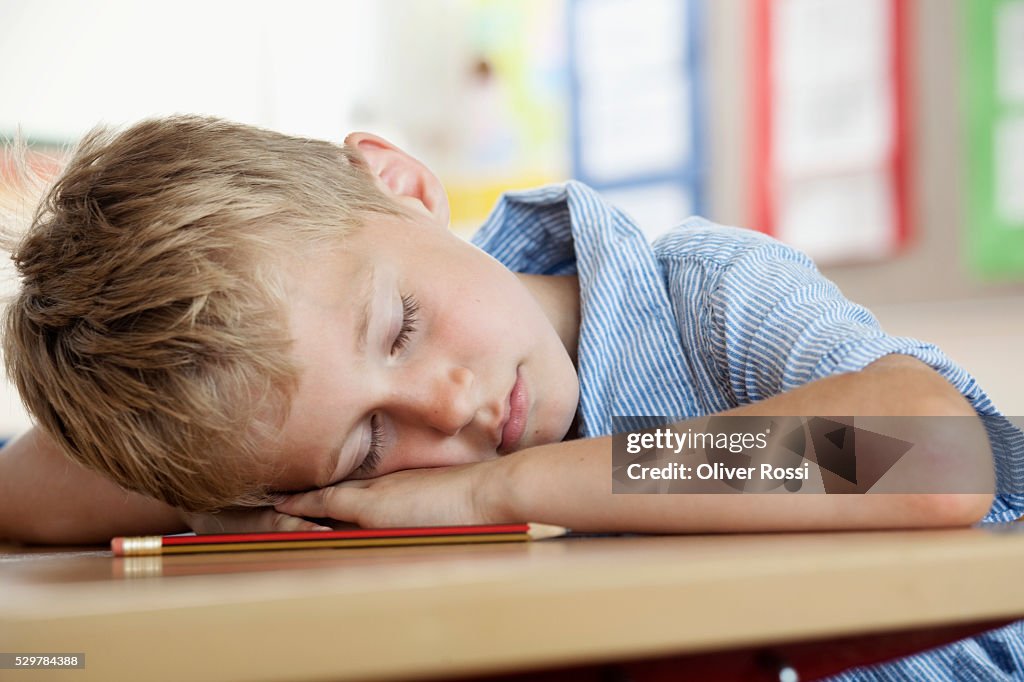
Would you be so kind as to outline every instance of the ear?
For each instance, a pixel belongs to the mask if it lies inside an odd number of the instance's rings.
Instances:
[[[345,138],[345,143],[359,151],[381,188],[404,205],[411,206],[414,210],[426,212],[447,229],[450,218],[450,211],[446,192],[441,182],[426,166],[384,139],[369,133],[352,133]]]

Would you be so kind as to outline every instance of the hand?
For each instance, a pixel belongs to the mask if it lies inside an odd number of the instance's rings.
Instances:
[[[246,510],[235,510],[212,513],[198,513],[180,512],[181,516],[187,525],[198,534],[294,531],[331,530],[332,529],[301,518],[278,512],[271,507]]]
[[[331,518],[373,528],[481,524],[504,522],[493,501],[483,493],[485,476],[497,459],[472,464],[399,471],[373,479],[344,481],[335,485],[290,496],[274,508],[288,514],[322,518]]]

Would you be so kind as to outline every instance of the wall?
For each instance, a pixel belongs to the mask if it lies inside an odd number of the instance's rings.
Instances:
[[[959,106],[960,89],[958,85],[961,47],[959,36],[962,7],[958,0],[920,0],[908,4],[911,10],[910,34],[912,169],[911,216],[915,237],[903,256],[879,263],[827,267],[823,269],[851,299],[870,306],[887,303],[1002,297],[1024,294],[1024,282],[981,282],[968,270],[962,255],[964,160],[961,152],[962,122]],[[749,139],[747,82],[751,57],[746,38],[736,27],[748,25],[750,4],[747,0],[714,0],[708,3],[710,119],[720,124],[711,128],[711,218],[728,224],[747,225],[749,198],[747,150]]]
[[[353,121],[374,121],[374,129],[407,144],[398,125],[388,126],[388,112],[404,112],[407,127],[423,117],[424,105],[437,117],[438,104],[425,101],[432,93],[453,88],[428,86],[440,60],[433,46],[455,43],[443,20],[460,4],[452,0],[431,3],[443,11],[427,12],[425,0],[383,3],[254,0],[186,1],[159,5],[122,0],[85,3],[55,0],[5,0],[0,6],[0,133],[12,133],[19,124],[30,138],[68,142],[98,122],[125,123],[145,116],[182,111],[214,114],[298,134],[339,140]],[[1016,375],[1023,372],[1015,348],[1024,347],[1024,330],[1006,319],[1024,319],[1024,283],[983,283],[968,272],[961,256],[962,167],[958,76],[961,1],[953,0],[916,0],[911,6],[913,196],[914,242],[905,254],[888,262],[825,268],[849,297],[874,309],[892,330],[936,341],[999,393],[999,403],[1011,412],[1024,413],[1024,398],[1017,398]],[[728,224],[749,225],[749,13],[749,0],[705,0],[708,77],[710,180],[709,218]],[[21,430],[28,423],[12,392],[0,382],[0,436]],[[385,93],[379,81],[391,79],[394,89]],[[378,93],[377,101],[361,100],[362,93]],[[942,307],[945,301],[961,301],[957,308]]]

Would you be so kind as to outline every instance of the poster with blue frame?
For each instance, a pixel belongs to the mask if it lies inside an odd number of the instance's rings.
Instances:
[[[634,217],[650,239],[704,208],[704,155],[702,131],[704,71],[701,41],[703,16],[701,0],[647,0],[641,3],[624,0],[570,0],[568,11],[568,48],[572,176],[600,191],[608,199]]]

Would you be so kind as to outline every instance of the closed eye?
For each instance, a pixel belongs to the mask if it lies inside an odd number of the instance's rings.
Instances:
[[[372,473],[379,465],[381,461],[382,455],[384,435],[384,430],[379,418],[377,415],[372,415],[370,419],[371,434],[370,443],[367,453],[359,467],[354,471],[352,475],[366,476]]]
[[[418,322],[419,304],[417,300],[411,295],[402,295],[403,318],[401,327],[393,343],[392,349],[392,353],[397,353],[404,349],[409,341],[412,334],[416,331]]]

